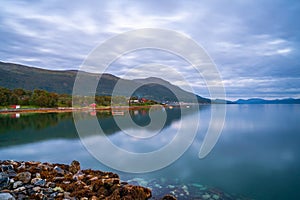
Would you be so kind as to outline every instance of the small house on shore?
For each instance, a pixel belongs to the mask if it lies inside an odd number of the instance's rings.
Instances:
[[[11,105],[10,108],[15,109],[20,109],[22,107],[19,105]]]

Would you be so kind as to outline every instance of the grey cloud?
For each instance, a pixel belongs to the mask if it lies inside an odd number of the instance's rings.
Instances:
[[[49,69],[77,69],[92,50],[104,41],[121,32],[141,28],[151,27],[173,29],[189,36],[205,48],[217,65],[225,84],[231,82],[236,84],[227,85],[226,89],[229,97],[237,96],[241,97],[256,96],[264,97],[273,96],[296,96],[300,94],[298,89],[300,73],[299,67],[300,25],[297,20],[300,12],[300,2],[279,0],[275,1],[268,0],[258,1],[216,1],[178,1],[140,1],[133,3],[129,1],[122,2],[116,1],[76,1],[71,3],[67,1],[36,1],[32,2],[20,1],[2,1],[2,11],[0,15],[0,35],[2,39],[0,50],[0,59],[4,61],[16,62]],[[193,86],[200,95],[206,93],[201,80],[195,76],[196,72],[186,63],[179,58],[162,53],[142,52],[138,54],[131,54],[131,58],[125,56],[113,64],[110,69],[113,74],[120,75],[125,74],[128,68],[149,63],[155,63],[172,66],[193,82]],[[272,79],[268,84],[259,81],[268,76]],[[262,86],[260,90],[255,89],[258,83]],[[252,80],[243,85],[248,80]]]

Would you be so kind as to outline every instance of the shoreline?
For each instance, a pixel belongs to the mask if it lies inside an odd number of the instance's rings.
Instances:
[[[81,169],[79,162],[74,160],[70,165],[54,163],[45,163],[33,161],[24,161],[0,160],[0,166],[1,170],[0,175],[0,199],[8,200],[23,199],[62,199],[75,200],[80,199],[89,200],[87,199],[96,200],[104,199],[121,200],[133,199],[138,200],[146,200],[152,198],[152,192],[149,188],[138,185],[132,185],[127,182],[122,182],[118,174],[111,172],[104,172],[99,170],[85,169]],[[176,200],[176,198],[170,195],[166,195],[160,200]]]
[[[151,108],[152,106],[159,107],[161,106],[159,105],[151,105],[147,106],[123,106],[109,107],[111,106],[103,107],[99,107],[94,109],[92,108],[85,108],[87,107],[79,108],[66,107],[58,108],[36,108],[16,109],[9,109],[5,110],[5,109],[0,110],[0,114],[20,113],[51,113],[68,112],[72,112],[91,111],[103,111],[122,110],[131,110],[145,108]]]
[[[59,108],[31,108],[21,109],[23,108],[17,109],[2,109],[0,110],[0,114],[5,114],[24,113],[54,113],[73,112],[84,112],[89,111],[87,112],[100,111],[111,111],[109,112],[116,111],[121,111],[132,110],[143,109],[158,108],[165,107],[163,108],[170,107],[180,107],[180,105],[174,105],[170,106],[166,105],[144,105],[142,106],[118,106],[110,107],[112,106],[103,107],[99,107],[94,109],[85,107],[81,108],[63,107]]]
[[[131,199],[138,200],[182,200],[199,199],[222,200],[248,200],[252,199],[242,196],[229,194],[219,189],[197,183],[196,182],[187,184],[171,182],[166,183],[153,179],[147,180],[140,178],[135,178],[128,180],[122,180],[117,173],[90,169],[81,169],[79,162],[74,160],[70,165],[66,164],[32,161],[0,160],[0,200],[31,199],[86,200],[98,200],[102,199],[109,200],[127,200]]]

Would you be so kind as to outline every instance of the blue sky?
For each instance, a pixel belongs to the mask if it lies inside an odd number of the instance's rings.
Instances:
[[[268,98],[300,97],[300,71],[299,67],[300,59],[300,1],[272,0],[255,1],[251,0],[237,1],[218,1],[214,0],[200,1],[45,1],[11,1],[1,1],[0,24],[0,60],[7,62],[21,63],[26,65],[49,69],[78,69],[89,53],[104,41],[122,32],[142,28],[166,28],[180,32],[190,37],[205,49],[216,64],[224,83],[228,99],[249,98],[255,97]],[[209,97],[203,81],[195,81],[193,74],[189,65],[175,56],[162,52],[150,50],[131,53],[122,57],[114,63],[108,72],[121,76],[129,69],[139,66],[143,69],[153,65],[167,65],[173,67],[178,74],[189,74],[191,85],[198,94]],[[159,76],[164,78],[164,72],[157,70],[147,71],[137,70],[132,72],[132,78],[140,78],[148,76]],[[177,81],[170,75],[166,79],[184,88],[184,83]]]

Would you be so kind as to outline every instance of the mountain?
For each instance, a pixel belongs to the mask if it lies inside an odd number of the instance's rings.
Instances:
[[[134,93],[138,96],[143,96],[146,98],[152,99],[157,101],[161,101],[161,98],[165,100],[172,101],[173,101],[177,98],[174,96],[180,97],[182,101],[186,102],[190,102],[195,96],[193,93],[185,91],[179,87],[174,85],[169,82],[159,78],[153,77],[148,77],[150,78],[140,79],[133,79],[133,81],[137,83],[143,85]],[[208,99],[196,95],[198,102],[205,103],[209,103],[212,102]],[[160,94],[159,99],[156,99],[156,94],[158,93]]]
[[[25,66],[17,64],[7,63],[0,62],[0,86],[11,89],[18,88],[22,88],[27,90],[42,89],[52,92],[71,94],[73,85],[76,75],[77,71],[72,70],[68,71],[54,71]]]
[[[67,70],[61,71],[55,70],[48,70],[11,63],[0,62],[0,86],[11,89],[20,88],[28,90],[41,89],[62,94],[72,94],[74,81],[77,75],[78,70]],[[97,95],[111,95],[116,84],[120,85],[119,89],[115,91],[114,95],[128,96],[127,91],[133,87],[137,88],[134,92],[132,96],[142,97],[160,102],[173,101],[178,101],[176,96],[180,96],[180,99],[186,102],[192,102],[192,99],[196,97],[199,103],[210,103],[210,99],[207,99],[186,91],[162,79],[152,77],[144,79],[136,79],[132,80],[122,79],[111,74],[102,74],[101,78],[99,81],[97,89]],[[83,72],[86,79],[92,82],[97,81],[99,74]]]
[[[220,99],[214,99],[216,100],[211,100],[211,103],[214,104],[237,104],[233,102],[228,100]]]
[[[246,99],[248,100],[240,99],[238,100],[233,102],[233,103],[240,104],[300,104],[300,99],[288,98],[284,99],[280,99],[268,100],[257,98],[253,98],[251,99]]]

